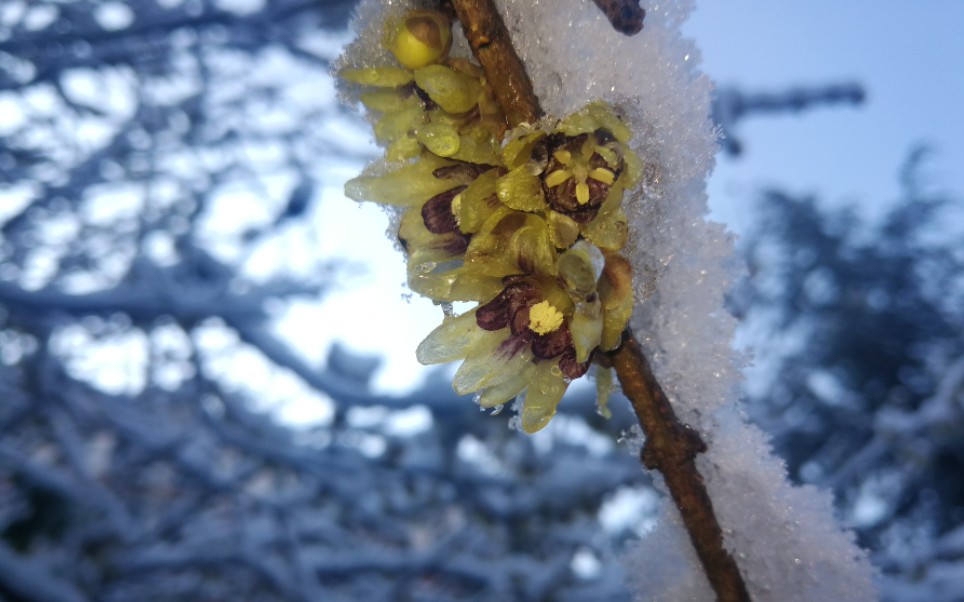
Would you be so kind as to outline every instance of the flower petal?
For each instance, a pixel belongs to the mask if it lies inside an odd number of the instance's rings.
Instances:
[[[472,347],[469,354],[457,371],[453,379],[453,388],[460,395],[464,395],[505,382],[521,371],[532,359],[532,354],[527,343],[518,337],[511,336],[507,328],[499,331],[487,332]]]
[[[415,70],[414,77],[417,85],[436,103],[446,112],[456,114],[465,113],[476,106],[481,92],[481,84],[475,79],[463,73],[438,64],[434,64]]]
[[[483,336],[485,332],[476,325],[475,309],[455,317],[448,317],[425,338],[418,346],[416,350],[416,356],[419,362],[426,365],[449,362],[465,357],[470,349],[472,349]]]
[[[364,85],[380,87],[397,87],[409,83],[413,80],[413,76],[412,72],[406,69],[395,67],[373,67],[375,68],[351,69],[344,69],[338,72],[338,77],[348,81]]]
[[[481,408],[492,408],[510,401],[521,393],[529,383],[535,365],[530,362],[518,373],[500,384],[488,387],[483,391],[478,401]]]
[[[541,180],[529,172],[523,165],[511,171],[507,174],[498,179],[496,186],[499,199],[506,206],[520,211],[533,212],[545,210],[547,206]]]
[[[433,173],[436,169],[450,165],[452,163],[426,153],[419,161],[402,165],[384,173],[379,173],[373,168],[366,169],[366,173],[347,182],[345,186],[345,195],[357,201],[369,201],[398,206],[416,205],[459,184],[466,184],[470,182],[454,178],[444,179],[435,177]]]
[[[559,403],[568,387],[568,383],[564,380],[558,367],[554,362],[542,362],[536,366],[526,393],[521,419],[523,430],[527,433],[534,433],[544,428],[555,414]]]

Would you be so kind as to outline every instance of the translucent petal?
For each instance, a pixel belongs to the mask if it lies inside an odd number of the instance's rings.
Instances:
[[[491,408],[509,402],[521,393],[530,382],[531,375],[535,368],[534,364],[530,362],[518,373],[502,383],[488,387],[483,391],[479,399],[479,405],[483,408]]]
[[[426,149],[435,154],[442,157],[450,157],[459,151],[460,145],[460,136],[456,128],[451,125],[442,123],[430,123],[420,126],[416,131],[416,138]]]
[[[532,222],[518,230],[512,238],[510,245],[510,252],[516,263],[523,272],[547,276],[553,276],[557,274],[556,252],[549,235],[548,229],[543,220],[537,218]]]
[[[417,84],[436,103],[446,112],[458,114],[468,112],[476,106],[481,92],[481,85],[477,80],[462,73],[441,65],[430,65],[415,71],[414,77]]]
[[[499,145],[491,130],[482,126],[477,126],[461,130],[461,142],[459,150],[451,157],[454,159],[479,165],[498,165],[500,160]]]
[[[425,115],[421,107],[415,107],[401,111],[386,114],[375,123],[374,130],[375,136],[379,143],[387,145],[403,137],[408,136],[409,132],[418,125],[425,121]]]
[[[446,179],[436,178],[433,174],[433,170],[452,163],[431,155],[425,155],[419,161],[407,164],[383,174],[373,175],[371,170],[365,170],[370,174],[360,176],[347,182],[345,186],[345,195],[357,201],[371,201],[385,204],[407,206],[421,203],[435,195],[467,182],[465,178],[452,178]]]
[[[570,331],[576,352],[576,362],[583,363],[587,361],[591,352],[600,344],[604,325],[600,301],[596,299],[592,302],[586,302],[578,303],[570,322]]]
[[[606,216],[600,216],[588,223],[583,225],[581,231],[585,239],[601,249],[617,251],[624,247],[628,239],[628,225],[626,216],[621,210]]]
[[[572,297],[578,301],[582,301],[587,299],[596,292],[597,282],[603,271],[605,263],[605,258],[602,252],[590,243],[582,240],[561,255],[558,261],[558,271],[562,282]]]
[[[422,147],[414,137],[410,136],[405,136],[388,145],[386,152],[386,158],[389,162],[396,163],[404,162],[419,156],[422,152]]]
[[[379,89],[361,94],[361,100],[368,110],[381,113],[393,113],[402,111],[413,108],[421,108],[423,102],[409,89],[405,90],[391,89]]]
[[[395,67],[374,67],[376,68],[348,69],[341,70],[338,74],[339,77],[348,81],[364,85],[380,87],[397,87],[410,83],[413,79],[413,73],[406,69]]]
[[[419,362],[426,365],[449,362],[465,357],[485,332],[476,325],[475,309],[455,317],[445,318],[442,324],[435,328],[418,346],[416,350],[416,356]]]
[[[496,331],[486,331],[486,335],[475,344],[453,378],[453,388],[461,396],[481,389],[498,385],[518,374],[533,358],[529,345],[518,345],[509,339],[509,328]],[[510,348],[512,352],[505,352],[506,347]]]
[[[595,100],[579,111],[566,117],[560,123],[557,129],[568,136],[576,136],[580,134],[592,133],[598,129],[604,129],[612,133],[616,139],[624,144],[628,143],[632,136],[631,131],[619,118],[607,103]]]
[[[545,198],[541,180],[527,171],[524,166],[513,170],[498,179],[496,186],[499,199],[506,206],[516,210],[529,212],[542,211],[548,208]]]
[[[644,167],[644,162],[634,153],[629,151],[624,154],[624,168],[622,173],[619,178],[625,188],[630,189],[640,182]]]
[[[569,384],[564,380],[558,366],[553,362],[541,362],[535,369],[526,393],[521,419],[523,430],[527,433],[534,433],[544,428],[555,414],[559,403]]]
[[[626,327],[632,314],[634,302],[632,282],[632,267],[626,259],[617,255],[609,255],[606,260],[606,266],[599,284],[599,292],[604,314],[603,330],[599,347],[606,352],[619,345],[623,331]]]
[[[595,374],[596,386],[596,395],[597,413],[607,419],[611,418],[612,413],[608,406],[608,402],[614,387],[613,373],[612,369],[598,366]]]
[[[460,230],[465,233],[473,233],[479,230],[487,218],[491,216],[499,205],[496,193],[496,181],[499,177],[498,170],[493,169],[481,175],[474,181],[457,197],[457,201],[453,201],[453,211],[457,218]]]
[[[520,128],[513,131],[513,135],[509,139],[502,150],[502,159],[506,168],[513,169],[521,167],[529,162],[534,148],[547,135],[542,131],[531,132],[526,128]]]
[[[550,238],[557,249],[564,249],[570,247],[577,240],[579,233],[579,224],[567,216],[553,211],[549,211],[547,216]]]

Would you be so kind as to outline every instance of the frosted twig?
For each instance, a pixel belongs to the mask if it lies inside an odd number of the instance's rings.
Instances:
[[[624,331],[622,345],[609,355],[624,391],[631,402],[647,438],[641,460],[647,468],[659,470],[663,475],[709,581],[719,600],[725,602],[741,602],[751,600],[737,564],[723,546],[722,531],[702,478],[695,465],[695,456],[707,448],[696,431],[680,422],[656,379],[642,350],[631,331]],[[510,41],[503,21],[491,0],[451,0],[475,56],[481,64],[511,127],[530,121],[542,113],[523,66]]]
[[[513,48],[508,31],[492,0],[453,0],[451,1],[473,53],[482,67],[488,81],[492,84],[493,92],[509,123],[513,127],[522,123],[534,123],[543,113],[523,64]]]
[[[749,601],[749,595],[736,563],[723,546],[722,532],[703,480],[695,464],[696,455],[706,451],[706,446],[697,432],[677,418],[668,399],[657,381],[639,344],[627,329],[621,347],[610,354],[614,366],[625,394],[630,400],[646,436],[640,459],[647,468],[660,471],[678,508],[691,540],[712,587],[721,601]]]

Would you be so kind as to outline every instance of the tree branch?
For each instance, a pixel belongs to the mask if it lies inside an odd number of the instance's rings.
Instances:
[[[454,8],[473,53],[479,62],[499,104],[507,118],[510,128],[523,123],[534,123],[543,113],[521,60],[514,50],[506,26],[491,0],[451,0]]]
[[[723,602],[744,602],[750,600],[744,581],[735,562],[723,546],[722,532],[704,483],[695,465],[696,455],[706,450],[706,446],[695,430],[680,422],[656,379],[640,346],[629,329],[624,332],[622,346],[609,355],[624,391],[630,399],[646,437],[641,460],[646,467],[660,471],[681,514],[685,526],[709,581],[719,600]],[[474,54],[481,64],[511,127],[523,122],[530,122],[542,113],[521,60],[510,43],[506,27],[491,0],[451,0]]]
[[[662,473],[709,580],[720,601],[746,601],[750,598],[736,563],[723,546],[723,535],[703,480],[695,464],[696,455],[706,451],[706,446],[695,429],[679,421],[669,401],[656,379],[640,346],[628,329],[624,334],[622,345],[610,355],[624,392],[630,401],[646,436],[640,460],[647,468],[657,470]]]

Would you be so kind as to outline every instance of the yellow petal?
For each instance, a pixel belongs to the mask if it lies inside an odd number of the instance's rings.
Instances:
[[[441,65],[435,64],[415,70],[414,78],[418,86],[427,93],[430,98],[446,112],[458,114],[467,112],[477,105],[477,100],[481,91],[481,84],[469,76]]]
[[[582,226],[581,232],[585,239],[601,249],[617,251],[624,247],[628,239],[628,225],[626,216],[620,210],[613,214],[601,216]]]
[[[583,363],[587,361],[591,352],[600,344],[604,324],[600,301],[596,299],[592,302],[584,302],[576,304],[576,309],[570,321],[570,329],[576,353],[576,362]]]
[[[458,197],[458,202],[453,201],[453,211],[457,218],[460,230],[467,234],[477,232],[487,218],[491,216],[499,205],[496,193],[496,181],[499,177],[498,170],[493,169],[477,177]]]
[[[623,331],[626,327],[633,311],[634,301],[632,282],[632,267],[626,259],[618,255],[611,254],[606,257],[606,265],[598,288],[604,314],[603,330],[599,347],[606,352],[617,347],[620,342]]]
[[[564,249],[570,247],[577,239],[579,235],[579,224],[567,216],[551,210],[547,215],[550,237],[554,245],[558,249]]]
[[[435,195],[467,182],[455,178],[441,179],[434,176],[433,171],[439,167],[452,164],[439,158],[428,155],[414,163],[404,164],[384,173],[379,173],[384,166],[378,162],[366,169],[363,175],[350,180],[345,186],[345,195],[357,201],[371,201],[385,204],[406,206],[422,203]]]
[[[374,67],[376,68],[352,69],[344,69],[337,73],[339,77],[348,81],[364,85],[382,87],[398,87],[409,83],[413,80],[413,76],[412,72],[406,69],[395,67]]]
[[[607,419],[611,418],[612,413],[608,406],[609,399],[614,388],[613,373],[612,369],[598,366],[595,374],[597,395],[596,395],[597,413]]]
[[[423,122],[425,118],[423,110],[419,107],[415,107],[401,111],[386,114],[375,123],[374,130],[375,136],[379,143],[384,144],[390,144],[399,139],[408,135],[410,131],[417,125]]]
[[[507,342],[510,335],[509,329],[505,328],[500,330],[489,332],[471,348],[467,357],[457,371],[453,379],[453,388],[460,395],[470,394],[481,389],[498,385],[512,378],[532,360],[532,353],[528,345],[524,345],[514,353],[507,353],[504,346],[513,344]]]
[[[533,132],[526,127],[520,127],[512,131],[507,137],[507,141],[502,150],[502,159],[505,166],[510,169],[514,169],[525,165],[531,158],[533,150],[537,143],[545,137],[546,133],[542,131],[537,131]]]
[[[545,198],[542,184],[539,178],[529,173],[524,166],[515,169],[498,179],[496,186],[499,200],[508,207],[521,211],[533,212],[544,210],[548,208]]]
[[[415,94],[408,90],[388,89],[378,89],[373,91],[361,94],[361,100],[367,109],[374,112],[383,113],[393,113],[414,108],[421,108],[422,102]]]
[[[529,383],[535,365],[529,362],[522,371],[500,384],[488,387],[483,391],[478,401],[481,408],[490,408],[498,406],[513,400]]]
[[[558,270],[561,281],[575,301],[584,301],[595,293],[598,280],[603,271],[605,263],[605,257],[599,249],[584,240],[578,242],[559,257],[558,264]]]
[[[475,309],[455,317],[448,317],[425,338],[418,346],[416,350],[416,356],[419,362],[426,365],[449,362],[465,357],[486,331],[476,325]]]
[[[509,258],[517,267],[516,274],[520,270],[526,273],[537,274],[551,277],[557,274],[556,252],[549,235],[548,229],[544,221],[533,216],[533,220],[527,220],[527,225],[519,229],[512,237],[508,246]]]
[[[540,362],[535,369],[526,393],[521,419],[523,430],[527,433],[534,433],[544,428],[555,414],[559,403],[568,386],[555,362]]]
[[[435,154],[442,157],[450,157],[459,151],[460,145],[460,137],[458,131],[452,125],[441,123],[430,123],[419,127],[416,131],[416,138],[426,149]]]

